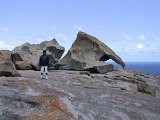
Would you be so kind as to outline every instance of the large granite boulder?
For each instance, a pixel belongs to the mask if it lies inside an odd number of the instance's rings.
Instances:
[[[12,52],[13,52],[12,57],[12,62],[13,60],[16,65],[17,62],[15,61],[25,61],[25,64],[28,65],[28,62],[32,67],[32,69],[37,70],[39,70],[39,68],[38,64],[40,55],[42,55],[42,51],[45,50],[47,51],[47,53],[50,57],[50,64],[55,62],[55,59],[60,59],[62,55],[64,52],[64,47],[60,46],[56,40],[54,39],[50,41],[45,41],[39,44],[34,44],[26,43],[22,45],[15,48],[14,49]],[[18,62],[19,69],[24,68],[24,66],[19,66],[22,62],[20,63]],[[28,69],[31,67],[29,66],[26,68]]]
[[[26,61],[16,61],[15,64],[15,68],[18,70],[31,70],[32,68],[32,66],[30,65],[31,64]]]
[[[15,64],[15,68],[18,70],[31,70],[32,68],[31,64],[27,61],[22,59],[22,57],[17,53],[12,53],[11,57],[12,55],[12,62]]]
[[[83,32],[79,32],[75,41],[72,45],[72,46],[69,50],[67,54],[60,60],[59,65],[66,65],[70,68],[76,70],[83,70],[91,68],[93,68],[93,66],[101,66],[106,65],[104,61],[111,59],[122,66],[124,69],[125,65],[125,64],[119,56],[106,45],[96,38],[90,35]]]
[[[16,70],[14,65],[11,61],[11,51],[7,50],[0,50],[0,76],[8,76],[6,77],[11,76],[19,76],[18,72]]]
[[[20,76],[18,72],[17,72],[13,63],[14,62],[8,61],[4,62],[0,62],[0,76],[4,76],[9,77],[10,76],[15,77],[16,76]]]

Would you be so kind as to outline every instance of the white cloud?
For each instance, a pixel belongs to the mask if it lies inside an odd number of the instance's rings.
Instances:
[[[156,41],[160,41],[160,38],[156,37],[158,38],[155,38]]]
[[[84,28],[78,25],[74,25],[73,28],[78,31],[80,31]]]
[[[11,43],[15,44],[19,43],[15,41]]]
[[[58,40],[68,41],[68,39],[65,35],[61,34],[58,34],[55,38]]]
[[[137,41],[138,40],[145,40],[145,36],[144,35],[140,35],[135,37]]]
[[[141,49],[145,48],[144,47],[142,44],[138,44],[136,47],[136,48]]]
[[[3,41],[0,41],[0,49],[5,50],[12,50],[15,46],[16,48],[16,46],[8,44]]]
[[[5,27],[4,26],[3,31],[7,32],[11,31],[11,29],[7,27]]]
[[[122,34],[122,37],[126,40],[133,40],[133,39],[130,35],[126,34]]]

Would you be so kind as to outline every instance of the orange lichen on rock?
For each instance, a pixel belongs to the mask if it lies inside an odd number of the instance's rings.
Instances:
[[[7,62],[8,60],[4,58],[0,58],[0,62]]]
[[[0,53],[3,54],[9,54],[12,53],[8,50],[0,50]]]
[[[82,78],[78,76],[79,77],[74,77],[74,80],[81,80]]]
[[[7,50],[0,50],[0,58],[3,58],[8,61],[11,61],[11,51]]]
[[[59,110],[64,113],[68,115],[72,115],[71,114],[64,103],[61,101],[59,96],[57,95],[51,97],[43,96],[39,96],[38,98],[44,105],[44,106],[53,110]]]
[[[65,105],[60,99],[61,98],[57,95],[53,96],[38,96],[38,98],[46,108],[50,109],[50,112],[47,114],[37,115],[29,116],[25,119],[28,120],[68,120],[72,119],[73,120],[75,119],[71,113],[69,111]]]
[[[30,116],[25,119],[26,120],[77,120],[71,117],[72,116],[67,116],[67,115],[59,111],[55,111],[53,112],[49,113],[51,114],[43,115],[38,116],[40,115],[38,115]]]
[[[72,115],[71,114],[64,103],[61,101],[59,96],[55,96],[52,98],[51,105],[51,106],[55,107],[60,110],[64,113],[68,115]]]
[[[19,80],[18,83],[20,85],[30,85],[32,82],[32,80]]]

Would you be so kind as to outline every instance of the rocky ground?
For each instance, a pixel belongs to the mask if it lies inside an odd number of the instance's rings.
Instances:
[[[39,71],[34,71],[30,70],[26,71],[18,71],[22,77],[0,77],[0,120],[159,120],[160,118],[160,77],[152,75],[134,71],[128,70],[116,69],[115,71],[104,74],[92,74],[86,71],[55,70],[49,72],[49,80],[40,79]]]

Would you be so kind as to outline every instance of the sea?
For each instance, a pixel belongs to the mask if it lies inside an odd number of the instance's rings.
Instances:
[[[152,74],[157,75],[159,76],[160,74],[160,62],[125,62],[125,66],[126,64],[125,68],[128,69],[139,71]],[[109,62],[112,64],[116,67],[121,67],[119,65],[114,62]]]

